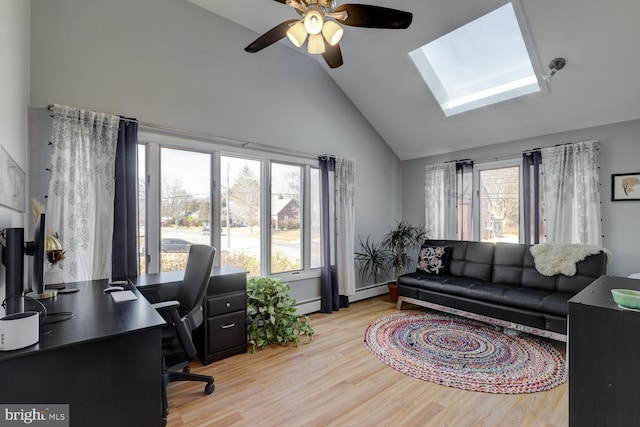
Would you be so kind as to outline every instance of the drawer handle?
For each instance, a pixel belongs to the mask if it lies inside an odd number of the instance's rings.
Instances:
[[[230,302],[226,302],[226,306],[227,308],[231,307],[231,303]]]
[[[226,325],[221,326],[222,329],[226,329],[231,328],[235,326],[235,323],[231,323]]]

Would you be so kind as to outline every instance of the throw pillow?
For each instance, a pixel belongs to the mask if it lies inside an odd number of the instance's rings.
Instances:
[[[436,246],[425,244],[420,248],[419,259],[417,269],[418,271],[422,271],[434,275],[443,275],[446,271],[449,259],[451,248],[446,246]]]

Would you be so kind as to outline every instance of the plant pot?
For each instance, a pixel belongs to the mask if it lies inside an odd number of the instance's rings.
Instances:
[[[396,282],[389,282],[388,285],[390,300],[393,303],[397,303],[398,297],[398,286]]]

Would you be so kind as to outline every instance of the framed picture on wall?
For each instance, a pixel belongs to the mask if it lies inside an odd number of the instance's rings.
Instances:
[[[612,174],[611,201],[636,201],[640,200],[640,172],[635,173],[617,174]]]
[[[26,206],[26,196],[25,194],[26,188],[25,184],[26,180],[26,175],[25,173],[3,147],[0,146],[0,205],[7,207],[20,212],[25,212]]]

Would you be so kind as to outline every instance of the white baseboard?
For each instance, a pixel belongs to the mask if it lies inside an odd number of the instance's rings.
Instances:
[[[388,293],[388,288],[385,282],[385,284],[372,285],[365,288],[356,289],[356,294],[349,297],[350,303],[370,298]],[[321,311],[321,305],[320,298],[299,302],[296,306],[296,315],[303,315]]]

